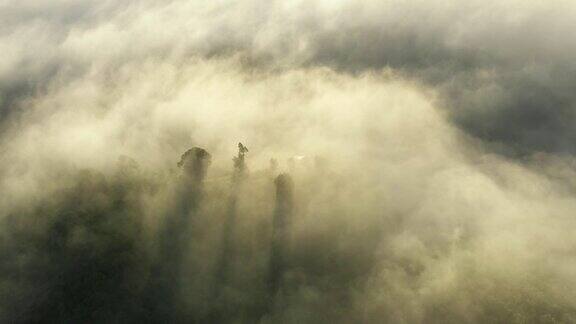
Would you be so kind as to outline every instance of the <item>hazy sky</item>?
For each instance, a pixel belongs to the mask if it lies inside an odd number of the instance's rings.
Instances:
[[[190,322],[206,312],[205,290],[218,250],[236,145],[240,141],[250,149],[246,159],[251,175],[240,192],[234,241],[238,247],[230,266],[231,280],[221,284],[221,303],[235,309],[228,322],[249,323],[248,309],[256,309],[262,299],[274,199],[270,175],[266,173],[271,157],[279,160],[279,172],[291,172],[296,188],[291,250],[292,266],[285,276],[290,288],[259,321],[267,323],[569,323],[576,321],[576,166],[575,155],[576,85],[576,2],[565,0],[467,0],[308,1],[150,0],[140,1],[0,0],[0,246],[0,318],[2,322],[42,322],[42,313],[52,320],[134,322],[151,264],[156,257],[154,241],[178,196],[176,164],[184,151],[197,145],[212,154],[202,209],[194,215],[179,312]],[[103,301],[122,294],[76,268],[82,263],[117,270],[137,279],[116,278],[130,294],[113,309]],[[76,280],[58,281],[66,271],[81,273],[77,280],[95,284],[76,288]],[[57,314],[48,312],[60,305],[67,310]],[[295,170],[286,161],[296,156]],[[138,166],[126,172],[127,161]]]

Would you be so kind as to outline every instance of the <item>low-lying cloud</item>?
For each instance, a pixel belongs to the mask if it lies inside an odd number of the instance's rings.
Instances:
[[[34,1],[5,1],[0,9],[0,141],[0,321],[15,323],[72,322],[76,323],[189,322],[208,323],[570,323],[576,321],[574,245],[576,187],[571,128],[575,98],[570,87],[576,75],[571,58],[576,51],[576,44],[569,36],[576,8],[571,2],[390,1],[384,2],[329,1],[297,2],[165,1],[58,1],[40,5]],[[238,141],[249,149],[238,153]]]

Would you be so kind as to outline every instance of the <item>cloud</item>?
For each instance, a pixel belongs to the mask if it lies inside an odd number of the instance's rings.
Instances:
[[[171,62],[193,56],[207,57],[240,54],[253,64],[286,68],[321,65],[349,72],[359,72],[392,68],[441,90],[443,104],[454,121],[464,130],[487,141],[506,144],[509,151],[522,155],[536,151],[572,153],[570,141],[573,136],[570,125],[574,100],[570,88],[575,75],[571,61],[576,45],[568,36],[573,27],[574,6],[568,1],[556,1],[552,4],[536,1],[509,1],[505,3],[488,3],[480,1],[444,1],[432,3],[425,1],[373,1],[358,3],[353,1],[275,2],[249,1],[241,3],[195,1],[148,2],[78,2],[61,1],[42,5],[31,2],[8,2],[4,4],[3,41],[5,47],[0,79],[4,115],[20,106],[19,101],[42,88],[55,77],[73,79],[93,66],[112,69],[127,62],[161,57]]]
[[[172,321],[204,321],[219,312],[221,322],[359,323],[396,323],[573,322],[576,314],[573,260],[575,189],[571,121],[575,97],[572,93],[574,41],[568,37],[576,9],[570,2],[510,1],[504,3],[472,1],[353,1],[275,2],[253,1],[234,3],[226,1],[58,2],[8,1],[0,5],[0,42],[4,55],[0,60],[0,216],[1,227],[0,318],[7,322],[69,321],[76,322],[129,322],[169,316]],[[282,292],[272,297],[266,287],[272,239],[274,204],[273,176],[288,171],[294,180],[294,209]],[[195,146],[204,148],[213,156],[204,184],[189,184],[176,164],[184,152]],[[158,263],[182,265],[182,274],[177,276],[170,309],[160,307],[167,296],[153,288]],[[231,176],[238,141],[247,146],[248,175],[235,198]],[[190,219],[175,253],[167,256],[161,237],[171,220]],[[200,201],[198,208],[180,207],[191,193]],[[226,271],[216,271],[222,254],[227,255]],[[233,247],[223,252],[223,232]],[[276,171],[269,166],[272,157],[279,161]],[[225,230],[231,213],[236,221]]]

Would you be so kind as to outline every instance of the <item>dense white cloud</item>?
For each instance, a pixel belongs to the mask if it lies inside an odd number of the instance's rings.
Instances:
[[[155,236],[162,231],[162,221],[173,212],[178,187],[176,161],[190,146],[201,146],[213,154],[202,208],[194,216],[179,312],[181,319],[202,320],[207,312],[213,272],[228,200],[232,156],[239,140],[250,148],[247,159],[251,174],[240,192],[229,281],[216,284],[222,293],[217,303],[229,321],[314,323],[325,322],[399,323],[574,322],[576,314],[576,261],[571,256],[576,240],[573,212],[576,206],[572,127],[576,98],[573,93],[575,41],[570,36],[576,8],[570,1],[311,1],[150,1],[100,1],[6,1],[0,4],[0,213],[5,266],[0,272],[0,318],[8,321],[68,320],[137,321],[143,313],[140,303],[155,255]],[[263,307],[273,205],[272,181],[268,172],[270,158],[278,158],[281,171],[291,171],[296,189],[291,251],[292,268],[286,274],[287,289],[270,310]],[[105,287],[92,275],[96,272],[122,274]],[[77,273],[77,277],[62,279],[61,273]],[[290,168],[290,157],[297,157],[295,169]]]

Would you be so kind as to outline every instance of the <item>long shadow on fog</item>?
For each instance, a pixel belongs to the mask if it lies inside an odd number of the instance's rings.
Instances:
[[[144,294],[144,314],[142,321],[154,323],[169,322],[180,322],[184,320],[179,309],[181,280],[183,275],[183,263],[191,241],[191,219],[198,211],[202,197],[204,182],[211,159],[210,155],[206,150],[196,147],[185,152],[178,165],[183,171],[178,181],[174,205],[168,214],[160,231],[158,241],[158,256],[151,272],[148,286]]]
[[[212,278],[210,284],[208,292],[208,303],[210,308],[206,317],[202,322],[211,323],[221,323],[231,319],[233,315],[233,310],[227,308],[225,304],[221,302],[223,291],[231,274],[231,262],[234,253],[233,248],[233,239],[238,215],[238,200],[242,184],[248,176],[248,170],[245,159],[245,154],[249,151],[242,143],[238,143],[238,155],[233,159],[234,165],[230,189],[230,194],[228,202],[226,214],[221,235],[221,240]]]

